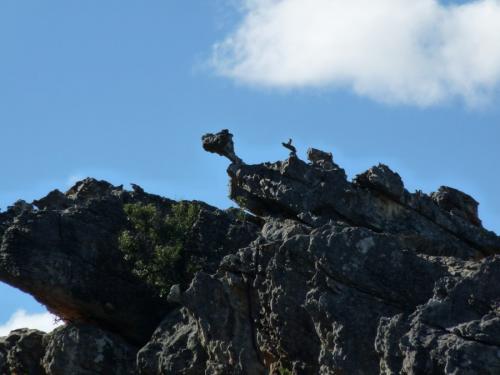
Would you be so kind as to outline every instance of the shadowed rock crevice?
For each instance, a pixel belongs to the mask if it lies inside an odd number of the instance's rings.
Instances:
[[[232,133],[227,130],[203,136],[203,149],[229,159],[230,197],[241,207],[221,211],[202,202],[177,202],[148,193],[133,183],[131,191],[92,179],[83,180],[66,192],[53,191],[31,204],[19,201],[0,215],[0,279],[28,292],[65,320],[66,325],[49,334],[22,329],[0,340],[0,374],[31,372],[36,375],[74,374],[210,374],[293,375],[499,374],[500,370],[500,237],[482,227],[475,198],[450,187],[441,187],[433,194],[407,192],[400,176],[383,163],[375,166],[349,181],[343,169],[335,163],[333,154],[312,148],[307,151],[308,161],[302,161],[291,142],[282,144],[292,153],[286,160],[253,165],[245,164],[235,152]],[[177,268],[168,263],[158,270],[157,258],[124,252],[121,241],[127,232],[129,249],[155,255],[170,255],[183,267]],[[140,223],[155,223],[154,229],[141,227]],[[197,210],[177,210],[195,205]],[[152,269],[160,279],[149,277]],[[138,208],[133,216],[127,207]]]

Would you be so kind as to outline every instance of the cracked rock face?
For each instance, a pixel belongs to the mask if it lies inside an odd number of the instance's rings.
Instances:
[[[138,191],[130,192],[103,181],[87,179],[78,183],[66,193],[52,192],[46,197],[34,202],[39,207],[19,201],[6,212],[0,214],[0,233],[2,237],[0,251],[0,280],[10,284],[32,295],[54,313],[69,322],[80,322],[92,324],[118,334],[135,344],[145,344],[165,315],[175,307],[158,296],[154,290],[133,274],[117,245],[117,237],[127,226],[127,219],[123,209],[125,203],[153,204],[167,213],[174,201]],[[191,257],[194,265],[209,272],[214,272],[222,257],[234,249],[247,244],[256,237],[258,226],[249,222],[241,222],[231,213],[201,203],[199,215],[188,237],[185,252]]]
[[[88,179],[78,184],[65,195],[51,193],[40,203],[41,209],[26,204],[18,213],[13,208],[2,214],[0,220],[4,228],[0,251],[0,279],[31,294],[53,312],[68,321],[82,321],[105,325],[113,331],[120,332],[130,340],[140,342],[146,340],[150,331],[154,330],[156,322],[160,321],[168,306],[155,296],[145,284],[138,282],[129,271],[117,247],[116,237],[127,222],[122,207],[124,202],[134,198],[128,193],[105,182]],[[128,300],[135,300],[138,304],[130,304]]]
[[[247,165],[235,156],[231,134],[225,131],[203,137],[206,150],[228,157],[232,162],[228,169],[231,198],[255,216],[249,221],[240,221],[235,214],[204,205],[183,250],[198,255],[199,270],[185,289],[175,285],[169,302],[154,295],[128,271],[112,240],[125,225],[122,206],[126,202],[153,202],[167,211],[173,201],[148,194],[135,185],[133,193],[96,180],[83,181],[66,193],[53,192],[36,202],[38,209],[21,201],[0,216],[0,279],[29,292],[70,323],[47,335],[38,332],[18,331],[0,340],[0,373],[8,373],[13,368],[31,368],[34,374],[80,373],[85,374],[111,373],[162,374],[346,374],[350,375],[397,374],[500,374],[500,237],[482,227],[474,198],[453,188],[443,187],[431,195],[407,192],[399,175],[384,165],[378,165],[349,181],[330,153],[310,148],[307,163],[294,155],[280,162]],[[94,282],[104,285],[113,277],[113,288],[97,287]],[[109,301],[115,310],[105,307]]]
[[[122,375],[135,374],[135,356],[136,348],[125,342],[122,338],[90,325],[78,324],[70,324],[59,328],[49,334],[45,334],[41,331],[24,329],[13,331],[8,337],[0,339],[0,374],[5,375],[65,375],[69,374],[82,375],[104,374],[115,375]]]
[[[136,348],[126,343],[122,338],[99,329],[93,326],[81,324],[74,324],[65,326],[57,329],[46,337],[46,346],[42,362],[44,370],[47,375],[63,375],[67,374],[90,375],[94,374],[127,375],[134,374]]]
[[[44,373],[42,367],[41,359],[45,346],[43,341],[44,333],[38,330],[22,329],[12,331],[8,337],[0,338],[0,374],[27,374],[40,375]]]

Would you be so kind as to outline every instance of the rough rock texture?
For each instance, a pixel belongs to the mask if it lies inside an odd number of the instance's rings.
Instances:
[[[236,155],[234,150],[233,135],[226,128],[218,133],[214,134],[209,133],[204,135],[202,138],[202,144],[205,151],[218,154],[218,155],[223,156],[229,159],[232,163],[239,164],[243,163],[241,159]]]
[[[349,181],[330,153],[310,148],[307,163],[294,155],[283,161],[248,166],[235,156],[231,133],[225,131],[203,137],[204,148],[234,160],[228,169],[231,198],[254,216],[241,217],[241,213],[233,210],[220,211],[205,204],[183,250],[195,257],[200,267],[186,290],[175,284],[169,296],[170,303],[160,299],[131,274],[116,248],[116,235],[127,226],[122,207],[125,202],[152,202],[168,212],[172,201],[147,194],[135,184],[133,193],[96,180],[84,180],[65,194],[56,192],[36,202],[40,210],[20,201],[0,216],[0,233],[3,237],[0,255],[0,278],[29,292],[71,323],[34,341],[35,352],[25,353],[28,333],[14,333],[0,341],[0,370],[8,373],[10,366],[33,366],[42,374],[76,373],[199,374],[317,374],[345,375],[402,374],[500,374],[500,237],[482,227],[475,199],[455,189],[443,187],[433,194],[407,192],[399,175],[381,163]],[[105,367],[115,360],[117,367]],[[108,300],[115,309],[106,309]]]
[[[4,375],[11,374],[31,374],[36,375],[43,374],[42,365],[40,360],[45,348],[43,340],[44,336],[43,332],[37,330],[23,329],[12,331],[8,337],[0,338],[0,374]]]
[[[129,344],[121,338],[93,326],[81,324],[70,324],[61,327],[48,334],[35,330],[22,329],[13,331],[9,336],[0,339],[0,375],[86,375],[99,374],[120,375],[135,374],[135,355],[137,348]]]
[[[127,219],[123,209],[124,204],[141,202],[154,204],[167,213],[174,201],[145,193],[140,189],[130,192],[103,181],[87,179],[78,183],[64,194],[56,191],[31,204],[20,201],[4,213],[0,213],[0,235],[2,235],[0,251],[0,279],[31,294],[53,312],[67,321],[90,323],[121,335],[133,343],[142,344],[148,340],[158,324],[173,307],[155,293],[150,287],[133,275],[117,244],[117,237],[127,226]],[[200,202],[201,210],[189,236],[185,251],[199,268],[213,273],[223,256],[248,243],[255,238],[258,226],[248,221],[240,222],[232,211],[222,211]]]
[[[205,370],[207,357],[206,353],[200,341],[199,331],[195,321],[184,308],[173,312],[165,318],[153,335],[149,343],[140,350],[137,355],[137,361],[138,373],[146,375],[163,374],[183,374],[190,375],[203,374]]]
[[[42,359],[42,364],[46,375],[64,375],[68,374],[81,375],[103,374],[118,375],[134,374],[136,348],[129,345],[121,338],[89,325],[76,324],[60,327],[45,337],[46,344],[45,353]]]

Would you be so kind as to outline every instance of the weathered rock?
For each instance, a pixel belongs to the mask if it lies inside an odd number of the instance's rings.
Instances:
[[[289,139],[288,142],[282,142],[282,146],[288,150],[290,151],[290,152],[289,156],[292,158],[296,158],[297,156],[297,151],[296,147],[292,144],[292,139]]]
[[[444,186],[441,186],[438,191],[431,194],[431,198],[437,203],[439,207],[453,214],[459,215],[474,225],[481,226],[481,221],[478,216],[478,202],[470,196],[456,189]]]
[[[422,374],[426,373],[439,374],[498,374],[500,370],[500,303],[500,290],[497,286],[500,280],[500,256],[495,256],[457,270],[455,275],[440,279],[436,284],[433,296],[426,303],[419,306],[410,314],[402,314],[381,320],[375,347],[381,355],[381,369],[383,374]]]
[[[216,272],[220,262],[224,256],[235,252],[240,248],[246,246],[256,238],[262,224],[259,219],[245,213],[240,210],[230,209],[222,211],[201,202],[197,202],[201,208],[198,218],[194,224],[190,235],[184,249],[193,267],[208,273],[214,273]],[[187,283],[189,286],[190,279]]]
[[[135,355],[136,349],[117,336],[90,325],[75,324],[61,327],[45,336],[46,348],[42,361],[44,370],[46,375],[91,375],[100,374],[119,375],[136,374],[135,367]]]
[[[391,170],[387,165],[380,164],[371,168],[367,171],[359,175],[354,179],[353,183],[363,187],[369,188],[387,195],[392,198],[398,201],[402,199],[404,196],[405,191],[403,183],[399,175]]]
[[[326,169],[332,169],[336,167],[338,168],[338,166],[334,164],[333,159],[332,153],[325,152],[314,148],[309,148],[307,152],[307,156],[309,161],[314,165],[319,166]]]
[[[226,129],[224,129],[218,133],[214,134],[208,133],[202,136],[202,144],[204,149],[209,152],[218,154],[227,158],[233,163],[242,164],[242,160],[236,155],[234,150],[233,135]]]
[[[137,366],[138,372],[142,375],[171,374],[194,375],[205,373],[207,357],[205,350],[201,344],[200,339],[200,333],[195,320],[187,314],[184,308],[180,310],[176,310],[167,316],[154,333],[149,343],[140,350],[137,355]]]
[[[4,233],[0,250],[0,279],[31,294],[53,312],[68,321],[83,321],[103,326],[122,335],[135,342],[145,342],[169,307],[154,294],[152,290],[142,283],[128,271],[128,267],[116,245],[116,237],[126,225],[123,203],[133,199],[130,194],[105,182],[88,179],[79,183],[66,194],[70,207],[62,209],[58,201],[47,199],[41,210],[24,210],[20,213],[14,212],[13,219],[4,224],[7,228]]]
[[[11,374],[28,375],[46,375],[43,371],[41,360],[45,347],[43,340],[44,333],[37,330],[23,329],[19,329],[11,332],[8,337],[0,338],[0,374],[5,375]]]
[[[78,183],[66,193],[64,199],[57,193],[52,192],[46,197],[36,202],[42,209],[36,210],[30,205],[20,202],[0,216],[0,224],[2,239],[0,250],[0,279],[31,294],[57,315],[70,322],[86,322],[119,334],[135,343],[145,343],[159,323],[172,307],[166,300],[159,297],[157,292],[133,274],[117,245],[117,237],[127,226],[127,219],[123,209],[125,203],[152,203],[167,213],[174,201],[137,191],[129,192],[103,181],[87,179]],[[232,213],[219,210],[200,202],[202,208],[186,244],[185,255],[196,268],[214,272],[223,256],[248,243],[255,238],[259,226],[248,220],[240,220]],[[61,201],[67,202],[61,207]]]
[[[183,297],[183,302],[189,312],[194,318],[200,330],[201,342],[207,353],[206,371],[211,374],[237,373],[252,374],[263,373],[265,369],[259,357],[259,351],[256,346],[252,321],[253,317],[251,293],[250,288],[243,275],[233,274],[228,275],[228,279],[220,280],[200,271]]]
[[[370,374],[378,367],[379,357],[373,349],[379,320],[385,316],[391,316],[403,311],[410,311],[431,298],[434,284],[433,279],[447,274],[445,268],[438,263],[427,262],[412,251],[402,252],[396,237],[378,234],[362,228],[339,227],[332,225],[313,230],[299,223],[282,222],[274,223],[270,239],[262,236],[256,244],[224,259],[218,273],[213,276],[199,274],[183,297],[187,312],[195,316],[202,331],[201,337],[210,338],[209,342],[203,342],[209,357],[206,367],[215,373],[238,372],[252,374],[264,374],[276,365],[303,374],[329,373]],[[408,274],[408,268],[419,271]],[[393,268],[388,275],[387,267]],[[413,285],[420,285],[415,291]]]
[[[33,204],[41,210],[46,209],[55,209],[62,210],[71,206],[72,202],[65,194],[60,191],[56,189],[51,192],[45,197],[34,201]]]
[[[500,252],[499,237],[482,228],[476,219],[477,205],[473,199],[455,190],[443,189],[430,197],[418,192],[412,195],[406,191],[400,177],[386,166],[380,165],[358,176],[353,183],[348,182],[340,168],[324,168],[322,164],[331,159],[327,153],[311,152],[311,166],[294,157],[282,162],[254,165],[230,165],[228,172],[231,178],[231,197],[253,213],[267,218],[260,237],[249,247],[225,258],[217,274],[201,283],[222,291],[249,282],[250,308],[244,293],[225,293],[218,306],[225,316],[241,315],[249,311],[250,323],[239,325],[238,341],[226,338],[215,340],[234,353],[251,353],[236,365],[241,369],[257,361],[268,370],[253,369],[257,374],[286,369],[298,374],[311,374],[438,373],[477,373],[482,366],[487,374],[497,372],[498,343],[486,340],[490,347],[479,356],[481,342],[471,343],[470,333],[443,338],[454,325],[449,319],[465,314],[459,325],[477,333],[476,337],[495,336],[499,287],[487,295],[478,291],[499,283],[491,278],[486,282],[469,275],[487,274],[478,264],[491,261],[488,255]],[[436,294],[449,279],[464,281],[467,277],[468,290],[460,293],[451,284],[449,293],[457,293],[454,301],[447,301],[445,309],[435,313],[443,320],[431,326],[431,332],[421,329],[429,321],[420,311],[437,309]],[[484,307],[474,317],[467,313],[466,300],[478,293],[476,304]],[[188,311],[198,311],[198,296],[185,303]],[[228,358],[213,359],[223,371],[229,371]],[[255,334],[254,345],[249,345],[251,334],[240,329],[248,325]],[[201,319],[211,328],[216,314]],[[448,327],[444,332],[435,327]]]
[[[122,210],[125,203],[150,203],[168,215],[174,202],[148,194],[136,185],[131,193],[102,181],[84,180],[63,195],[54,191],[49,197],[35,202],[40,211],[22,200],[0,216],[0,278],[30,292],[64,318],[79,321],[44,337],[40,351],[26,363],[40,366],[49,374],[72,373],[126,373],[130,371],[146,375],[175,374],[312,374],[330,375],[417,374],[500,374],[500,237],[482,227],[475,199],[447,186],[430,195],[407,192],[399,175],[384,165],[375,166],[350,181],[329,153],[310,148],[307,164],[295,155],[281,162],[245,165],[235,156],[231,133],[224,131],[203,138],[203,148],[229,158],[230,194],[236,202],[251,214],[233,209],[222,211],[196,201],[201,208],[183,246],[183,254],[198,271],[192,279],[173,285],[166,303],[131,273],[116,246],[116,234],[128,226]],[[0,370],[7,371],[9,351],[1,339],[0,344]],[[106,350],[95,344],[105,341]]]
[[[90,325],[80,324],[70,324],[58,328],[49,334],[37,330],[23,329],[12,331],[9,336],[0,339],[0,375],[64,375],[68,374],[81,375],[107,374],[111,375],[136,374],[135,363],[135,354],[137,349],[129,344],[121,338],[117,336]]]
[[[331,219],[344,222],[352,226],[364,227],[380,233],[389,233],[411,238],[409,246],[415,245],[417,251],[433,255],[447,255],[465,258],[479,257],[500,252],[500,238],[493,233],[475,225],[459,216],[442,209],[428,196],[419,192],[412,194],[405,191],[401,193],[402,185],[398,183],[398,176],[385,168],[377,167],[362,175],[372,176],[372,182],[363,186],[346,180],[344,171],[339,169],[328,170],[307,164],[295,157],[287,160],[257,165],[229,165],[228,172],[231,178],[231,186],[230,197],[258,216],[268,216],[294,218],[316,227]],[[380,194],[381,189],[392,194]],[[394,194],[400,195],[398,199],[394,199]]]

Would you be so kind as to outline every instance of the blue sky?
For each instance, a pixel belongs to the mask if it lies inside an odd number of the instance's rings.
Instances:
[[[498,91],[498,35],[495,28],[470,24],[463,25],[461,14],[470,11],[461,7],[452,11],[435,1],[425,0],[429,8],[414,10],[421,17],[422,33],[426,35],[424,53],[421,46],[407,48],[407,38],[387,45],[389,54],[373,55],[358,27],[347,40],[321,38],[335,33],[327,27],[311,31],[310,39],[300,40],[304,47],[290,53],[299,36],[287,34],[285,23],[307,32],[312,27],[295,14],[317,15],[329,0],[310,0],[304,12],[294,12],[306,3],[301,0],[284,0],[278,10],[269,0],[249,0],[244,8],[239,1],[96,1],[53,0],[49,2],[5,0],[0,3],[0,91],[1,167],[0,206],[3,210],[17,199],[33,200],[56,188],[65,190],[76,180],[90,175],[119,184],[137,183],[147,190],[174,198],[199,199],[221,207],[228,207],[226,161],[202,150],[199,142],[202,133],[228,128],[234,133],[237,153],[248,163],[282,159],[288,155],[279,142],[292,137],[303,157],[309,145],[333,152],[334,158],[352,176],[381,161],[399,172],[409,190],[435,191],[440,185],[450,185],[466,191],[480,201],[480,214],[486,227],[500,233],[500,207],[498,162],[500,158],[500,115]],[[30,313],[42,313],[45,309],[31,298],[1,283],[0,326],[21,308]],[[476,6],[470,19],[498,20],[499,1],[465,2]],[[375,29],[375,42],[383,44],[394,34],[384,21],[384,29]],[[352,16],[362,25],[371,22],[368,11],[360,10]],[[465,47],[450,38],[450,30],[463,34],[468,43]],[[479,48],[484,66],[471,58],[470,48]],[[410,4],[404,0],[382,0],[386,7]],[[477,38],[491,33],[491,46],[476,43]],[[448,27],[435,31],[436,13]],[[353,48],[339,51],[333,47],[347,44]],[[308,48],[317,40],[322,41],[321,48]],[[432,36],[439,40],[439,47],[433,47]],[[267,30],[273,37],[259,36]],[[276,18],[260,17],[267,12]]]

